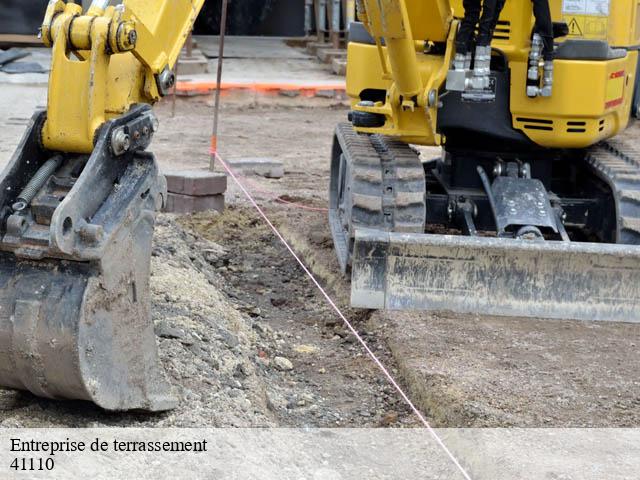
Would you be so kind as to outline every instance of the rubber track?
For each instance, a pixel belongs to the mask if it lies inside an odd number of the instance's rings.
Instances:
[[[640,149],[636,148],[630,141],[618,137],[603,142],[589,150],[587,159],[600,178],[606,182],[612,190],[616,204],[617,220],[617,230],[616,241],[620,244],[640,245]]]
[[[351,188],[353,200],[351,214],[351,233],[358,227],[376,228],[386,231],[423,233],[425,229],[426,211],[424,170],[417,153],[413,151],[409,145],[377,135],[372,136],[357,134],[348,123],[338,127],[338,135],[342,136],[344,148],[343,153],[352,167],[352,183]]]

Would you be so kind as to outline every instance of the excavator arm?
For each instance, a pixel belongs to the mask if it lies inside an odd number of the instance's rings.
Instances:
[[[93,149],[96,132],[106,121],[125,114],[134,104],[153,104],[170,91],[175,81],[173,69],[185,40],[205,0],[160,0],[151,2],[142,0],[128,0],[118,7],[108,6],[108,0],[96,0],[83,15],[81,6],[59,0],[52,0],[48,5],[42,28],[42,37],[45,44],[53,48],[53,53],[46,121],[43,130],[43,145],[48,149],[89,154]]]
[[[125,0],[118,7],[108,6],[108,0],[95,0],[85,13],[78,4],[50,0],[42,27],[42,41],[53,49],[47,109],[34,115],[17,149],[0,178],[0,386],[26,390],[43,397],[88,400],[107,410],[168,410],[177,404],[160,366],[150,312],[149,276],[151,247],[156,211],[163,205],[167,187],[153,155],[146,151],[159,124],[150,107],[171,89],[175,80],[172,72],[184,42],[205,0]]]

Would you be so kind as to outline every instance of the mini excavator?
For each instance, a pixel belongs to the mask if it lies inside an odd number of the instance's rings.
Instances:
[[[359,22],[350,25],[347,70],[347,92],[351,100],[350,122],[338,125],[332,150],[329,223],[342,272],[351,273],[351,302],[354,307],[374,309],[447,311],[476,314],[595,321],[640,322],[640,149],[626,128],[639,111],[638,49],[640,45],[640,2],[634,0],[381,0],[357,0]],[[426,159],[415,146],[441,146],[441,155]]]
[[[126,0],[114,7],[106,0],[94,0],[86,12],[73,2],[49,0],[41,32],[43,42],[53,49],[47,108],[34,115],[21,142],[0,178],[0,385],[50,398],[87,400],[111,411],[135,410],[164,411],[177,405],[161,366],[151,318],[149,284],[151,247],[156,212],[166,199],[166,183],[152,154],[146,151],[159,124],[150,106],[171,90],[176,79],[172,70],[204,0]]]

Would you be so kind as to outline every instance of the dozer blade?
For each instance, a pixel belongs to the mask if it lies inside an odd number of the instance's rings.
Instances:
[[[505,316],[594,321],[640,322],[640,247],[632,246],[561,242],[536,242],[494,238],[392,233],[363,229],[356,232],[352,277],[351,303],[354,307],[373,309],[445,311]]]
[[[161,204],[167,185],[160,175],[154,156],[143,151],[151,140],[151,134],[141,135],[129,151],[116,156],[110,144],[116,129],[151,132],[155,119],[149,107],[135,107],[129,114],[109,122],[103,127],[91,156],[55,154],[41,150],[38,140],[44,114],[36,114],[19,148],[0,178],[0,211],[2,215],[0,235],[0,386],[26,390],[43,397],[92,401],[103,409],[116,411],[133,410],[163,411],[174,407],[176,402],[160,364],[150,311],[149,283],[151,248],[156,208]]]

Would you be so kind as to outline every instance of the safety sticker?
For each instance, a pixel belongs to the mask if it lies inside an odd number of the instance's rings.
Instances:
[[[563,0],[563,14],[568,15],[579,15],[602,16],[608,16],[610,11],[610,4],[611,0]]]
[[[609,19],[611,0],[563,0],[563,19],[568,26],[570,37],[581,37],[591,39],[598,39],[603,40],[607,39],[609,24]]]

